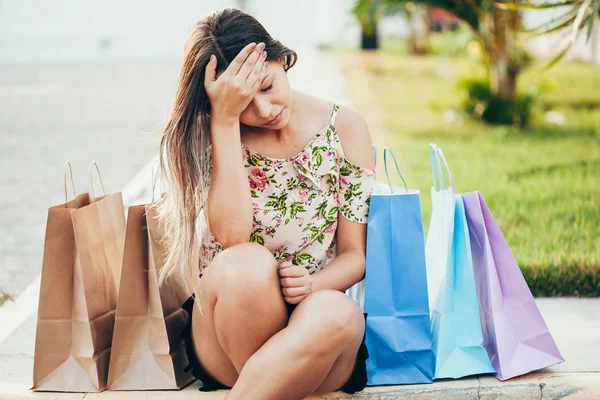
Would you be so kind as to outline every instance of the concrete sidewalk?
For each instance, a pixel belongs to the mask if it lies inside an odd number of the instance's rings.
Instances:
[[[392,399],[403,398],[428,399],[600,399],[600,299],[585,299],[565,298],[547,299],[537,299],[537,303],[565,359],[565,363],[504,382],[500,382],[493,376],[474,377],[455,380],[442,380],[430,385],[392,386],[369,387],[354,395],[337,392],[321,396],[312,396],[313,399]],[[149,399],[179,398],[220,399],[225,397],[226,391],[206,393],[197,391],[201,385],[199,380],[181,391],[105,392],[96,394],[72,393],[45,393],[28,391],[32,383],[33,352],[35,336],[36,315],[33,315],[0,346],[0,399],[51,398],[70,398],[77,399],[99,397],[106,399],[134,399],[143,397]]]

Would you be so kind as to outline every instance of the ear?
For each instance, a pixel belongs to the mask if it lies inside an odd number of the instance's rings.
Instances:
[[[286,57],[284,56],[281,57],[276,60],[276,61],[281,64],[286,74],[289,69],[289,65],[287,63]]]

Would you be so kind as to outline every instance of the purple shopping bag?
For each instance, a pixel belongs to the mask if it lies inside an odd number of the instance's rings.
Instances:
[[[496,377],[502,381],[525,373],[559,363],[564,361],[548,329],[514,257],[506,241],[479,191],[462,194],[464,202],[469,230],[475,276],[485,347],[496,371]]]

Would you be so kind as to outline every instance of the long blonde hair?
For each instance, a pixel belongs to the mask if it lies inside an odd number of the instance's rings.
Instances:
[[[225,69],[243,48],[251,42],[264,42],[268,61],[285,57],[289,70],[297,61],[297,54],[277,40],[271,37],[265,29],[255,18],[240,10],[226,7],[209,15],[196,23],[188,36],[177,86],[174,105],[160,141],[159,157],[161,181],[165,184],[166,194],[156,202],[157,214],[165,233],[163,241],[166,251],[164,264],[159,273],[159,286],[172,275],[188,293],[194,293],[198,298],[198,288],[201,234],[209,224],[205,205],[208,197],[209,173],[210,115],[210,102],[204,87],[204,75],[211,53],[217,57],[218,70]]]

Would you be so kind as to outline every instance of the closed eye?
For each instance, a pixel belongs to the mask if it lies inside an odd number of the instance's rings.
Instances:
[[[260,91],[263,92],[268,92],[273,86],[272,84],[266,88]]]

